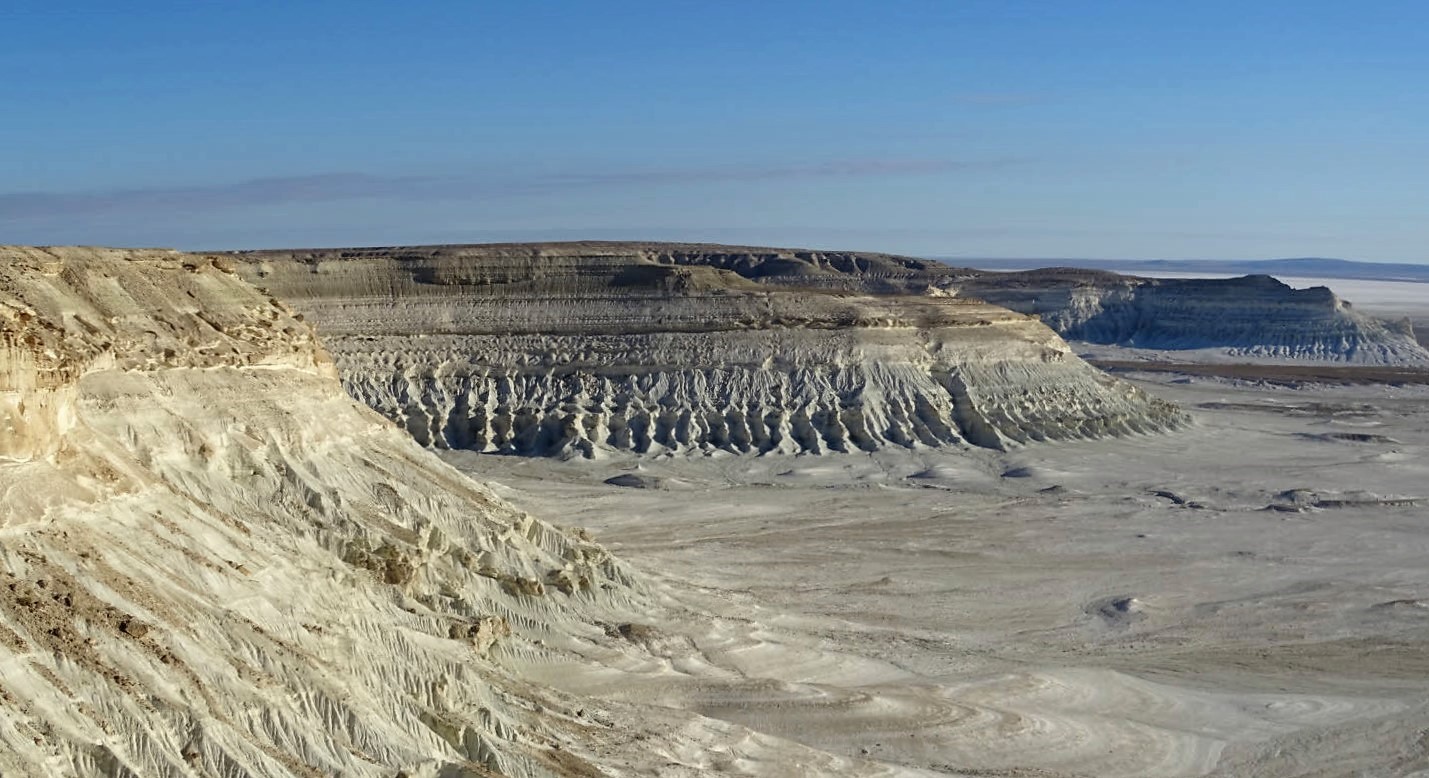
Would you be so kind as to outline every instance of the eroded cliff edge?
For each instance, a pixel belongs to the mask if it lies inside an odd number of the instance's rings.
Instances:
[[[241,275],[301,310],[317,324],[351,394],[400,423],[423,444],[503,453],[594,456],[605,450],[815,453],[900,447],[970,445],[1003,449],[1009,443],[1158,431],[1182,423],[1178,410],[1086,365],[1037,319],[956,294],[949,267],[890,255],[665,244],[579,243],[251,252],[228,255]]]
[[[1265,275],[1223,279],[1160,279],[1125,276],[1110,272],[1054,267],[1035,271],[961,274],[955,285],[965,294],[977,296],[1018,311],[1036,315],[1067,339],[1148,349],[1180,351],[1210,349],[1232,357],[1387,366],[1429,365],[1429,353],[1418,342],[1408,321],[1388,322],[1360,313],[1326,287],[1296,289]]]
[[[285,307],[210,260],[171,252],[0,248],[0,697],[0,774],[13,775],[549,776],[591,773],[592,747],[622,751],[620,736],[591,737],[592,723],[575,719],[557,693],[524,683],[507,665],[512,657],[530,659],[550,635],[618,646],[597,624],[630,609],[651,611],[634,574],[580,532],[558,529],[515,509],[438,460],[343,392],[311,329]]]

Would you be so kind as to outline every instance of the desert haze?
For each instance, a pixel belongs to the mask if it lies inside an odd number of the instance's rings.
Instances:
[[[1425,211],[1429,2],[948,0],[775,2],[256,2],[9,0],[0,3],[0,778],[1429,778],[1429,223]]]
[[[1002,275],[890,255],[684,244],[577,243],[201,254],[80,248],[0,248],[0,534],[0,772],[5,775],[748,776],[1308,776],[1429,774],[1429,570],[1429,385],[1415,379],[1429,360],[1407,324],[1362,313],[1327,289],[1301,293],[1268,278],[1186,284],[1066,270]]]

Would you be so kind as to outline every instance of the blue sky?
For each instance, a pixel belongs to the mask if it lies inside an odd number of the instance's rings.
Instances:
[[[1074,257],[1210,257],[1333,256],[1382,261],[1429,261],[1429,5],[1419,0],[1261,2],[1059,1],[708,1],[228,2],[154,0],[132,3],[7,0],[0,9],[0,243],[159,245],[193,249],[596,238],[692,240],[881,250],[926,255]]]

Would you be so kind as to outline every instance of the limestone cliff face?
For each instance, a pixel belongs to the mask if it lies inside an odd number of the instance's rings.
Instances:
[[[1015,273],[983,273],[957,280],[959,290],[1018,311],[1036,315],[1068,339],[1155,349],[1216,349],[1228,354],[1252,357],[1388,365],[1429,364],[1429,352],[1418,344],[1408,324],[1390,324],[1359,313],[1325,287],[1296,290],[1267,275],[1227,279],[1146,279],[1088,270],[1050,269]]]
[[[528,659],[541,635],[602,632],[589,622],[615,609],[645,607],[635,576],[581,533],[558,529],[510,507],[411,442],[407,435],[345,396],[309,325],[211,260],[164,252],[5,248],[0,250],[0,659],[0,773],[8,775],[546,776],[584,774],[588,727],[553,703],[491,656],[493,645]]]
[[[310,328],[292,319],[285,307],[215,267],[212,260],[156,251],[126,252],[98,249],[0,247],[5,262],[0,265],[0,434],[0,457],[19,460],[53,453],[63,433],[73,425],[73,405],[77,383],[85,375],[96,371],[254,366],[291,367],[331,375],[331,362],[317,345]]]
[[[559,244],[244,253],[231,256],[238,272],[310,316],[324,336],[350,393],[401,423],[423,444],[496,452],[596,456],[602,451],[820,452],[966,444],[998,448],[1016,442],[1164,430],[1181,422],[1179,411],[1085,365],[1039,321],[1003,308],[930,289],[949,269],[912,259],[875,255],[652,244]]]

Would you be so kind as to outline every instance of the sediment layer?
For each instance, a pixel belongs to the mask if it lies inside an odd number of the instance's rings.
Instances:
[[[1325,286],[1297,290],[1267,275],[1225,279],[1147,279],[1089,270],[1051,269],[1016,273],[986,273],[958,281],[961,291],[1037,317],[1068,339],[1141,348],[1176,351],[1214,349],[1231,356],[1265,359],[1328,362],[1383,366],[1429,365],[1429,353],[1418,342],[1408,321],[1386,322],[1360,313]]]
[[[586,769],[587,724],[550,708],[550,695],[509,673],[495,653],[521,657],[549,634],[600,633],[589,621],[641,601],[637,577],[580,532],[558,529],[515,509],[452,469],[344,393],[311,328],[284,306],[210,261],[169,252],[0,248],[0,599],[0,773],[7,775],[568,775]]]
[[[1174,408],[1087,366],[1036,318],[946,292],[930,283],[946,276],[922,261],[881,255],[646,244],[564,244],[243,253],[231,256],[238,272],[304,312],[319,326],[350,393],[401,424],[426,445],[518,454],[599,455],[601,451],[808,453],[902,447],[970,445],[997,448],[1022,442],[1148,432],[1176,426],[1183,418]]]

